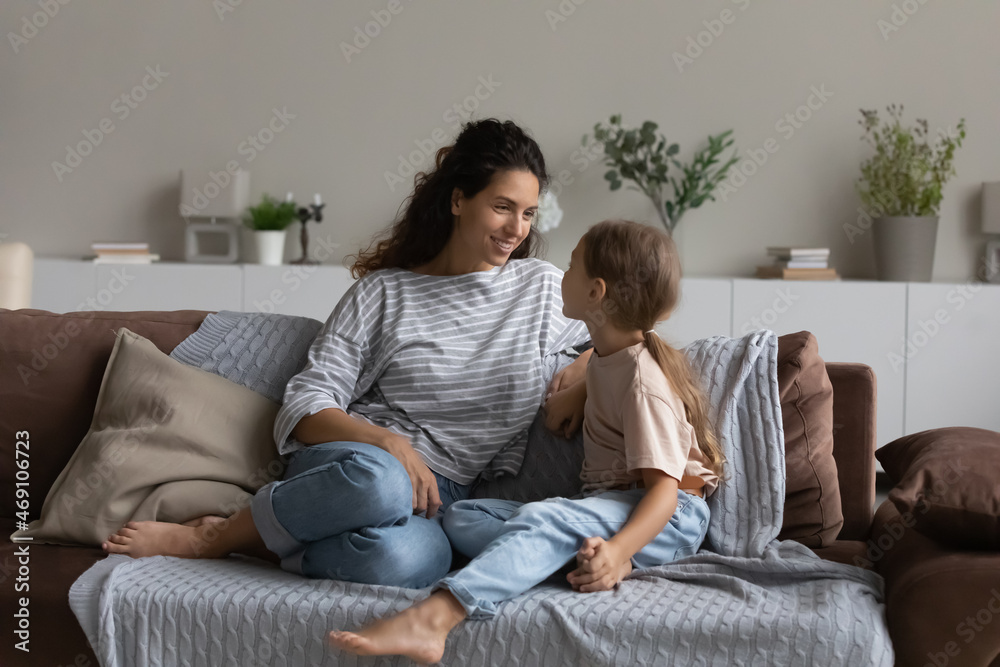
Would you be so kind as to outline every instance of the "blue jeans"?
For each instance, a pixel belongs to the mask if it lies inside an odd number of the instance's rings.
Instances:
[[[471,485],[460,485],[436,473],[442,508],[432,520],[413,513],[411,482],[402,464],[388,452],[367,443],[336,441],[308,446],[292,454],[283,480],[270,482],[259,489],[250,504],[253,520],[267,548],[279,556],[284,570],[311,577],[414,588],[428,587],[450,571],[452,548],[442,528],[443,510],[455,500],[468,498]]]
[[[586,538],[596,536],[609,539],[622,528],[644,493],[644,488],[622,491],[606,491],[588,497],[554,498],[526,504],[495,499],[467,500],[454,503],[444,516],[444,529],[456,550],[473,559],[466,567],[438,582],[433,589],[448,589],[463,606],[471,619],[492,617],[497,611],[496,603],[513,598],[541,582],[572,560]],[[632,564],[635,569],[657,566],[694,554],[705,539],[710,517],[708,505],[701,497],[678,490],[677,508],[661,533],[632,557]]]

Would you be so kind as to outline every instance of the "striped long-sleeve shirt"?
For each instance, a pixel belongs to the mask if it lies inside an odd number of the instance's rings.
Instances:
[[[585,324],[562,315],[561,270],[544,260],[529,258],[509,261],[499,268],[453,276],[429,276],[402,269],[377,270],[356,281],[340,300],[310,348],[305,368],[288,382],[273,432],[280,453],[288,454],[305,446],[289,435],[302,417],[333,407],[407,437],[431,469],[459,483],[468,485],[483,471],[488,478],[502,472],[516,474],[522,462],[528,429],[542,403],[549,357],[590,340]]]

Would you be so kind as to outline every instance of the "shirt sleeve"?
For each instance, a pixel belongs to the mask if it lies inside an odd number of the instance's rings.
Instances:
[[[362,380],[365,368],[370,365],[381,337],[380,333],[385,300],[382,290],[371,289],[367,281],[359,280],[353,284],[340,300],[309,349],[305,366],[286,385],[283,402],[276,416],[273,433],[280,454],[287,454],[306,446],[291,436],[292,431],[302,418],[332,407],[347,411],[349,405],[369,389]]]
[[[543,357],[559,353],[570,348],[580,348],[576,352],[581,352],[590,347],[591,343],[589,331],[583,321],[569,318],[562,314],[563,302],[561,292],[561,281],[563,272],[551,264],[551,269],[547,280],[548,293],[545,300],[545,305],[547,309],[547,328],[545,338],[543,342]]]
[[[650,468],[660,470],[680,482],[683,477],[694,432],[690,423],[684,417],[679,417],[665,400],[655,395],[634,389],[624,398],[622,406],[622,420],[627,473],[643,468]]]

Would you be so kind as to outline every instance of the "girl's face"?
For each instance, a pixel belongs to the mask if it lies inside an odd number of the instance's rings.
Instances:
[[[570,263],[562,279],[563,315],[572,319],[587,320],[587,315],[599,307],[602,291],[603,280],[590,278],[586,274],[583,259],[584,255],[585,241],[581,238],[571,255]]]
[[[458,224],[450,242],[457,243],[462,254],[477,263],[475,270],[487,270],[491,267],[505,264],[511,253],[527,237],[538,207],[539,187],[538,180],[533,173],[522,171],[501,171],[494,174],[488,186],[470,199],[466,199],[459,189],[455,189],[452,199],[452,213],[458,217]]]

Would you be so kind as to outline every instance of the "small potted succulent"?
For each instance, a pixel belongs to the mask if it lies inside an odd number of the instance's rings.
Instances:
[[[864,129],[863,137],[875,150],[875,154],[862,163],[857,187],[861,200],[871,214],[877,274],[878,280],[913,281],[931,281],[942,191],[949,178],[955,174],[953,159],[965,136],[965,118],[961,119],[954,131],[940,132],[932,144],[927,121],[918,118],[914,127],[905,127],[902,122],[903,105],[888,105],[888,119],[881,123],[876,110],[861,110],[862,118],[859,123]]]
[[[256,243],[258,263],[266,265],[278,265],[282,264],[287,227],[298,220],[296,203],[289,196],[283,203],[265,193],[258,205],[249,207],[244,218],[245,225],[253,231]]]
[[[708,145],[697,151],[689,164],[682,163],[675,157],[679,152],[678,143],[669,144],[663,135],[655,133],[659,125],[652,121],[647,121],[639,128],[631,129],[621,126],[621,114],[611,115],[608,124],[599,123],[594,126],[594,139],[604,145],[604,163],[611,168],[605,175],[613,192],[622,186],[622,178],[634,182],[630,189],[641,191],[651,199],[667,232],[672,234],[686,210],[700,207],[705,200],[714,200],[713,191],[725,178],[730,167],[738,161],[735,153],[726,161],[720,164],[720,155],[733,144],[732,129],[708,138]],[[676,177],[670,171],[670,164],[682,173]],[[588,145],[588,135],[583,136],[583,146]],[[668,184],[672,193],[666,193]]]

